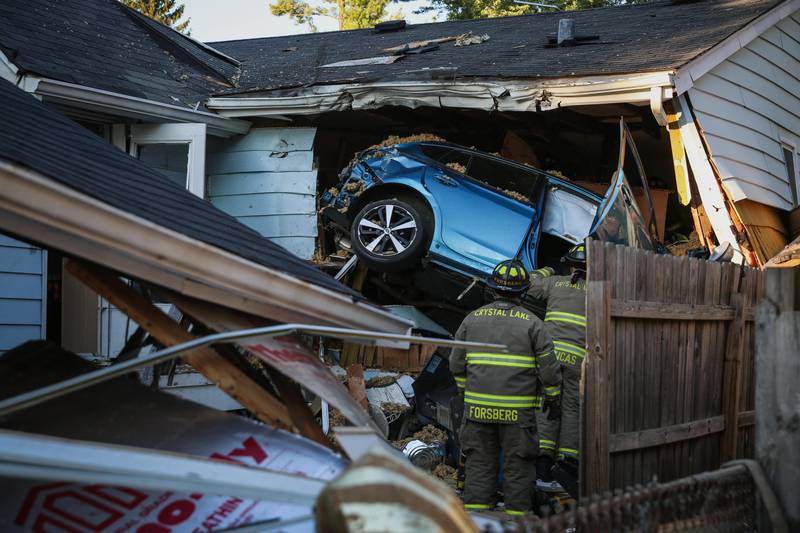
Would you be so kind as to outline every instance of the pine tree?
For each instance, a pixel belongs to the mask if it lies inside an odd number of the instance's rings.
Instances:
[[[418,13],[433,12],[443,12],[447,20],[486,18],[527,14],[552,10],[529,5],[516,3],[512,0],[432,0],[430,4],[417,11]],[[545,4],[557,6],[560,10],[571,10],[637,3],[641,3],[648,0],[533,0]]]
[[[176,30],[183,33],[190,34],[188,27],[191,19],[180,21],[183,15],[185,6],[175,0],[121,0],[123,4],[142,13],[143,14]]]

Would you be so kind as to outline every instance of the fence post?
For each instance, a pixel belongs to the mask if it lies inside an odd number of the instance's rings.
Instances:
[[[757,312],[756,333],[756,456],[780,502],[786,516],[790,531],[800,531],[800,493],[797,489],[800,477],[800,407],[798,400],[798,384],[800,380],[800,323],[800,269],[770,269],[765,272],[765,293]]]
[[[610,454],[609,450],[610,418],[609,389],[611,388],[608,370],[608,358],[610,354],[609,340],[611,325],[611,286],[609,281],[589,281],[587,285],[587,353],[583,377],[584,383],[582,474],[582,494],[586,496],[607,490],[610,486]]]
[[[744,349],[744,330],[745,326],[744,313],[744,295],[736,293],[731,296],[731,304],[734,308],[734,320],[729,324],[724,358],[722,391],[723,413],[725,420],[725,428],[720,440],[720,464],[735,459],[737,455],[738,440],[739,410],[742,387],[742,364]]]

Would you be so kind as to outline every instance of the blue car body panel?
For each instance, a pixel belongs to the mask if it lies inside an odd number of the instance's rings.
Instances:
[[[559,186],[598,204],[601,198],[593,193],[562,180],[533,169],[526,169],[532,180],[541,179],[543,184],[535,189],[539,191],[528,203],[517,200],[490,186],[449,168],[427,157],[415,142],[363,152],[343,174],[344,178],[336,195],[327,192],[322,195],[322,203],[337,208],[348,207],[357,200],[353,192],[389,185],[399,185],[414,190],[428,202],[434,217],[434,231],[429,249],[429,256],[432,261],[467,276],[487,277],[498,262],[517,256],[530,269],[535,269],[540,222],[544,203],[544,192],[548,186]],[[514,164],[503,159],[503,164]],[[357,214],[349,212],[351,219]]]

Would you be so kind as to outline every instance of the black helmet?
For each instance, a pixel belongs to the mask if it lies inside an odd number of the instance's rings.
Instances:
[[[514,260],[507,260],[498,264],[494,269],[486,284],[492,289],[496,291],[514,293],[523,293],[530,287],[530,278],[528,273],[524,266],[520,261]]]
[[[578,264],[585,265],[586,261],[586,256],[585,245],[582,243],[572,247],[561,259],[561,262],[566,262]]]

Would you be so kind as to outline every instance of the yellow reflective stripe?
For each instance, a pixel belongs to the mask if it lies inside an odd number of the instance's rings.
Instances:
[[[555,450],[556,448],[556,442],[554,441],[549,440],[545,439],[540,439],[539,442],[539,447],[545,449],[550,449]]]
[[[559,448],[558,451],[562,453],[567,453],[577,455],[579,455],[579,451],[574,449],[564,448]]]
[[[464,505],[465,509],[492,509],[493,507],[492,505],[486,504],[466,504]]]
[[[505,512],[507,515],[518,516],[524,515],[525,513],[524,511],[520,511],[508,509],[506,509]]]
[[[546,267],[544,268],[538,269],[533,272],[541,277],[548,277],[552,275],[552,274],[551,270]]]
[[[562,351],[582,357],[585,357],[587,351],[583,347],[562,341],[555,341],[554,339],[553,343],[555,348]]]
[[[548,311],[545,316],[545,322],[550,321],[556,321],[574,324],[585,327],[586,324],[586,320],[585,316],[566,312]]]
[[[531,368],[537,368],[537,365],[534,363],[517,363],[497,361],[489,361],[475,360],[468,363],[474,365],[505,366],[508,367]]]
[[[560,388],[560,386],[548,386],[550,387],[545,387],[545,394],[549,396],[555,396],[560,394],[561,393]]]
[[[465,388],[466,377],[456,376],[454,376],[455,382],[457,386],[457,387],[462,389]]]
[[[548,352],[543,352],[539,354],[536,355],[537,360],[539,358],[545,357],[552,354],[552,351],[546,351]]]
[[[515,403],[511,403],[493,402],[484,400],[472,399],[474,398],[465,397],[465,403],[479,405],[495,407],[508,408],[531,408],[540,406],[534,401]]]
[[[534,395],[525,396],[527,395],[497,395],[467,391],[465,394],[468,396],[472,396],[481,398],[485,398],[503,400],[534,400],[538,397]]]
[[[469,352],[466,354],[466,358],[477,357],[491,359],[516,360],[529,361],[533,361],[536,359],[532,356],[526,356],[506,354],[487,353],[473,352]]]

